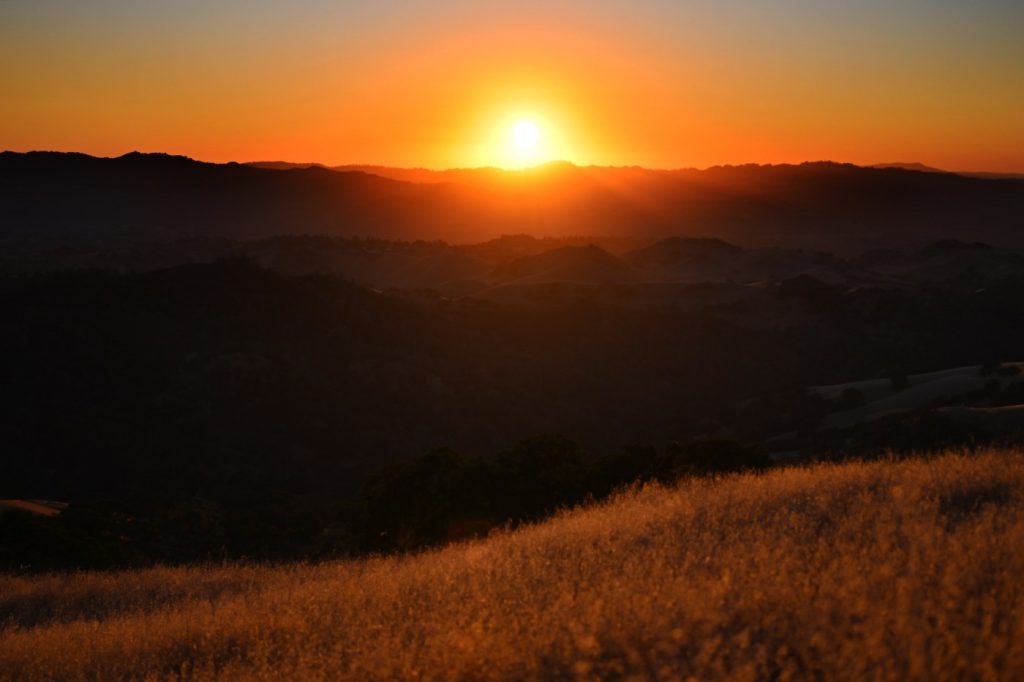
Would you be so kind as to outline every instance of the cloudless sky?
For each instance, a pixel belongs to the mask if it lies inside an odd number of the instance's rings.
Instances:
[[[59,149],[114,156],[134,149],[178,153],[213,161],[270,159],[440,167],[514,163],[507,134],[516,121],[529,118],[541,129],[540,159],[563,158],[579,163],[673,167],[828,159],[862,163],[914,161],[957,170],[1024,171],[1024,1],[1003,0],[773,0],[670,1],[534,0],[507,3],[460,0],[346,2],[319,0],[0,0],[0,149]]]

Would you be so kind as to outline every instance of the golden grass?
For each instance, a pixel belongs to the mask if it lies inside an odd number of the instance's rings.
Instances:
[[[781,679],[865,680],[1024,679],[1024,454],[989,451],[975,456],[950,454],[936,460],[817,466],[634,491],[599,506],[567,512],[543,524],[415,556],[284,567],[205,567],[0,579],[0,678],[16,680],[213,678],[235,680],[266,679]]]

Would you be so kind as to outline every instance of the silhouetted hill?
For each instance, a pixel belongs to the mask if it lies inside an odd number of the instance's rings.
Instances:
[[[490,167],[436,170],[421,168],[400,168],[377,165],[347,164],[348,165],[332,166],[332,170],[344,172],[363,172],[399,181],[424,184],[456,183],[465,184],[475,184],[488,183],[504,179],[513,179],[519,172]]]
[[[325,168],[324,164],[313,162],[308,162],[304,163],[300,162],[272,161],[257,161],[253,162],[247,162],[245,165],[266,169],[279,170],[302,169],[314,167]]]
[[[872,164],[869,168],[895,168],[914,171],[940,173],[950,173],[962,176],[986,179],[1007,179],[1024,180],[1024,173],[1000,172],[972,171],[949,171],[933,167],[917,162],[891,162],[893,163]]]
[[[275,171],[236,164],[209,164],[169,155],[133,153],[107,160],[80,154],[37,153],[21,154],[4,153],[0,155],[0,206],[5,216],[2,242],[16,247],[92,245],[100,249],[114,245],[190,237],[248,238],[293,233],[351,234],[383,232],[400,221],[403,212],[416,212],[415,199],[407,185],[362,173],[338,173],[320,168]],[[396,202],[406,201],[401,211],[392,210]]]
[[[670,237],[642,249],[632,252],[626,256],[627,261],[639,267],[656,268],[671,268],[684,267],[696,263],[733,257],[743,251],[740,247],[716,238],[692,238]]]
[[[626,263],[604,250],[594,245],[585,246],[568,246],[515,260],[499,268],[496,274],[498,279],[521,282],[558,281],[574,281],[590,283],[627,281],[635,279],[636,275]]]
[[[9,257],[48,249],[91,248],[101,251],[125,245],[190,237],[252,239],[284,234],[364,235],[389,238],[479,241],[504,234],[527,232],[536,236],[715,236],[745,245],[781,245],[843,250],[914,246],[943,237],[1019,245],[1024,243],[1024,182],[981,179],[897,169],[869,169],[825,162],[796,165],[715,167],[705,170],[655,171],[636,168],[598,168],[556,163],[521,172],[486,169],[458,171],[450,183],[409,183],[356,171],[340,172],[318,167],[277,170],[237,164],[212,164],[159,154],[131,154],[107,160],[76,153],[0,153],[0,212],[4,217],[0,243]]]
[[[959,172],[956,174],[983,179],[1007,179],[1024,181],[1024,173],[1007,173],[997,172],[975,171],[971,171],[967,172]]]
[[[917,162],[892,162],[886,163],[873,164],[868,167],[881,169],[892,168],[921,172],[944,173],[950,173],[948,171],[930,166]]]
[[[816,251],[782,249],[778,248],[743,249],[718,239],[695,239],[673,237],[658,242],[642,249],[625,254],[622,258],[633,266],[644,271],[648,280],[702,282],[734,281],[744,283],[775,280],[810,273],[820,279],[845,280],[845,263],[832,254]]]

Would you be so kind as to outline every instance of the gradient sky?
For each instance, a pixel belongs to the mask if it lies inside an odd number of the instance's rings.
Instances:
[[[579,163],[673,167],[828,159],[863,163],[913,161],[955,170],[1024,171],[1024,2],[1017,0],[791,0],[647,1],[551,0],[504,3],[461,0],[355,2],[242,0],[0,0],[0,148],[73,150],[108,156],[134,150],[171,152],[213,161],[270,159],[440,167],[509,164],[508,129],[516,120],[529,117],[543,130],[542,158],[563,158]]]

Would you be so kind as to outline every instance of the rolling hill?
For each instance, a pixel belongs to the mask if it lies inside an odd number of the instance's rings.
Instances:
[[[673,488],[650,487],[621,494],[607,504],[569,511],[540,524],[421,554],[303,565],[218,565],[106,573],[0,576],[0,678],[12,680],[163,679],[507,680],[690,679],[715,680],[813,679],[1014,680],[1024,673],[1024,595],[1019,578],[1024,567],[1024,458],[1019,452],[991,451],[973,455],[949,453],[936,459],[805,467],[712,480],[693,479]]]

